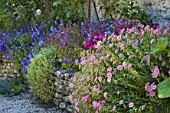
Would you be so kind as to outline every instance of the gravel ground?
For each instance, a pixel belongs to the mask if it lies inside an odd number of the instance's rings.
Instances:
[[[56,107],[52,106],[41,105],[36,102],[33,97],[30,93],[25,93],[15,96],[10,96],[12,97],[8,96],[0,95],[0,113],[62,113],[61,110]]]

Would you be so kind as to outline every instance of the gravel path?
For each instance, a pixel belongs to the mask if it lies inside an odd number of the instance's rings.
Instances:
[[[56,110],[59,108],[55,107],[48,107],[44,105],[40,105],[34,100],[33,96],[29,93],[23,93],[25,94],[21,94],[17,96],[13,96],[9,97],[2,95],[0,95],[0,113],[63,113],[59,110]]]

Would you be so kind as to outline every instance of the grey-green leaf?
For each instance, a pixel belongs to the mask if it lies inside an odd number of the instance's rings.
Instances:
[[[167,79],[162,82],[158,84],[158,89],[157,87],[158,91],[158,97],[161,98],[166,98],[170,97],[170,78]]]

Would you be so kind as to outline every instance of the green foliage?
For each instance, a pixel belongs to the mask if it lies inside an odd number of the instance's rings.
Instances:
[[[81,112],[94,112],[109,113],[116,112],[120,113],[129,112],[133,113],[136,112],[155,112],[158,110],[163,110],[167,108],[169,104],[168,100],[162,100],[158,98],[157,93],[156,85],[167,78],[167,73],[170,66],[170,62],[166,62],[167,56],[167,52],[162,52],[161,54],[162,56],[150,54],[151,51],[150,46],[158,42],[159,37],[164,36],[161,34],[157,35],[155,31],[148,26],[143,27],[140,24],[141,29],[133,28],[123,32],[120,32],[119,36],[112,34],[111,36],[107,36],[103,42],[99,41],[94,52],[89,50],[82,52],[81,63],[82,73],[78,74],[72,79],[74,83],[69,85],[72,89],[72,94],[70,97],[73,103],[75,103],[75,108]],[[155,73],[155,69],[159,69],[157,78],[152,74]],[[128,105],[133,102],[133,106]],[[115,105],[117,109],[113,109]],[[124,102],[121,104],[121,100]],[[150,89],[148,88],[153,87]]]
[[[158,97],[161,98],[165,98],[170,97],[170,78],[167,79],[162,82],[158,84]]]
[[[69,22],[73,23],[71,22],[80,22],[84,19],[84,15],[85,16],[82,8],[83,4],[82,0],[58,0],[55,2],[53,2],[53,5],[55,8],[52,13],[57,16],[57,20],[59,21],[59,20],[63,19],[65,23]]]
[[[19,29],[23,27],[26,27],[30,22],[35,23],[39,25],[46,22],[47,21],[46,19],[50,17],[51,17],[51,13],[49,13],[52,9],[52,2],[50,2],[47,0],[40,1],[36,0],[28,0],[30,1],[24,0],[18,0],[12,1],[14,0],[7,0],[9,1],[2,0],[2,2],[0,4],[0,29],[2,30],[9,31],[13,31],[15,27],[15,29]],[[36,13],[39,8],[41,10],[41,14],[39,15]]]
[[[33,92],[34,96],[38,98],[41,102],[43,102],[47,103],[52,101],[54,96],[55,91],[54,82],[54,77],[52,76],[54,71],[56,70],[57,56],[57,51],[55,47],[50,47],[42,49],[42,52],[41,52],[35,56],[35,57],[31,59],[31,63],[28,68],[28,72],[27,75],[28,81],[30,85],[31,91]]]
[[[161,37],[156,44],[151,47],[152,53],[154,54],[165,50],[168,45],[168,38],[167,37],[165,38]]]
[[[11,94],[15,95],[20,93],[23,92],[27,91],[27,88],[25,84],[24,83],[24,79],[20,77],[13,77],[13,78],[5,80],[0,81],[0,94]]]

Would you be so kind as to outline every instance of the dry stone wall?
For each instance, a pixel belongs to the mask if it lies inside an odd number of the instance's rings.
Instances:
[[[69,96],[71,93],[69,89],[70,89],[69,86],[70,82],[70,78],[74,76],[74,73],[72,72],[68,72],[65,70],[60,70],[56,72],[55,73],[55,81],[54,83],[56,87],[56,91],[57,91],[55,94],[54,102],[56,106],[58,106],[60,108],[58,112],[57,110],[57,113],[73,113],[74,111],[72,107],[71,108],[71,103],[69,99]]]
[[[163,24],[163,23],[167,21],[170,22],[170,0],[137,0],[137,1],[141,7],[141,8],[145,10],[146,14],[152,19],[153,19],[154,22],[159,22],[162,26]]]
[[[153,19],[153,22],[159,22],[161,26],[162,25],[163,25],[164,22],[170,22],[170,0],[136,0],[138,4],[146,13],[150,18],[151,19]],[[97,5],[96,5],[98,12],[99,17],[102,18],[104,13],[104,9],[103,11],[100,10],[99,12],[99,8],[100,6],[98,5],[99,1],[100,0],[95,0],[95,1]],[[91,2],[91,19],[92,19],[96,18],[96,14],[93,6]],[[87,4],[86,7],[87,8],[88,8]]]
[[[4,58],[2,54],[0,56],[0,80],[3,80],[11,77],[16,76],[19,74],[15,69],[15,66],[9,61],[8,61]]]

